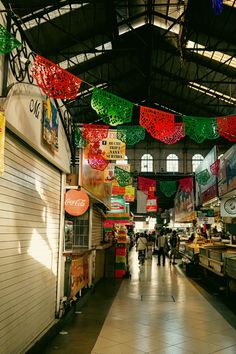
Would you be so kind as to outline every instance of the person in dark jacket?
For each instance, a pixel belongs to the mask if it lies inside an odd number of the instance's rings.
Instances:
[[[175,229],[172,233],[172,234],[169,241],[171,247],[170,254],[170,264],[178,264],[175,261],[177,254],[178,256],[180,240],[178,235]]]

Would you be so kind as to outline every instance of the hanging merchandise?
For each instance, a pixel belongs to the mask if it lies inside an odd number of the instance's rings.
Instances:
[[[170,113],[162,111],[148,107],[140,106],[140,116],[139,121],[141,126],[146,128],[146,129],[155,139],[160,140],[174,133],[175,128],[174,115]]]
[[[187,177],[185,178],[184,178],[180,180],[179,179],[179,184],[180,190],[181,190],[186,193],[188,193],[192,191],[193,187],[193,178],[191,177]]]
[[[107,125],[103,125],[87,124],[83,124],[82,131],[82,136],[87,140],[92,143],[99,142],[108,137],[109,126]]]
[[[91,144],[89,149],[88,156],[88,162],[90,166],[94,169],[103,171],[108,165],[109,164],[109,160],[106,160],[103,156],[102,152],[99,148],[99,146],[96,142],[96,144]]]
[[[224,117],[218,117],[216,118],[217,120],[219,135],[232,142],[235,142],[236,140],[236,116],[226,116]]]
[[[208,182],[210,178],[210,174],[208,170],[209,169],[205,169],[195,175],[197,181],[199,185],[206,185]]]
[[[202,143],[205,139],[217,139],[219,136],[217,122],[216,118],[206,118],[198,117],[184,116],[183,119],[185,126],[185,134],[187,135],[198,143]]]
[[[4,170],[4,154],[5,136],[5,116],[3,112],[0,112],[0,176],[3,176]]]
[[[81,129],[78,127],[76,127],[74,131],[74,142],[76,147],[81,148],[86,146],[88,142],[87,141],[82,135]]]
[[[144,128],[140,126],[120,126],[118,127],[117,128],[117,139],[121,140],[123,142],[127,144],[125,145],[132,145],[136,144],[140,141],[144,140],[145,138],[145,128]]]
[[[219,171],[220,161],[218,158],[214,163],[210,165],[210,168],[211,174],[217,176]]]
[[[22,45],[22,43],[20,42],[10,33],[1,25],[0,26],[0,54],[4,54],[8,53]]]
[[[37,54],[33,65],[31,69],[31,76],[36,80],[37,84],[47,96],[57,99],[75,99],[77,95],[81,85],[82,81],[77,77],[73,75],[67,71],[61,68],[60,66]]]
[[[124,187],[132,184],[132,178],[130,173],[116,166],[115,165],[114,174],[115,178],[120,186]]]
[[[160,189],[163,194],[167,197],[171,197],[174,193],[175,194],[177,188],[177,184],[176,181],[160,181]]]
[[[151,179],[149,178],[138,176],[138,189],[140,190],[146,194],[148,194],[148,192],[151,186],[152,187],[156,187],[156,180]]]
[[[128,123],[132,121],[133,104],[130,102],[117,96],[103,90],[94,87],[91,102],[91,106],[97,113],[102,119],[105,123],[114,126],[116,126],[124,123]]]
[[[216,15],[220,15],[222,13],[223,9],[223,0],[212,0],[212,5],[214,14]]]

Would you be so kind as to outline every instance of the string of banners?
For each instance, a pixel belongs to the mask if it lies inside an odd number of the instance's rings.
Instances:
[[[139,106],[139,125],[143,128],[154,138],[167,144],[173,144],[185,137],[187,135],[197,143],[201,143],[207,139],[218,139],[220,136],[232,142],[236,142],[236,116],[212,117],[198,117],[188,116],[178,117],[171,113],[143,106]],[[37,54],[31,69],[31,75],[35,80],[37,84],[47,96],[56,99],[62,99],[71,100],[76,98],[80,89],[83,80],[63,69],[58,65]],[[134,104],[105,90],[94,87],[92,93],[91,102],[91,106],[104,123],[110,126],[116,126],[131,123],[133,115],[133,108]],[[13,50],[22,44],[2,26],[0,24],[0,53],[4,54]],[[126,144],[135,144],[144,138],[144,130],[137,130],[137,127],[133,128],[131,133],[130,127],[118,130],[120,139],[126,140]],[[215,0],[212,5],[219,9],[222,8],[222,1]],[[182,122],[178,121],[182,118]]]

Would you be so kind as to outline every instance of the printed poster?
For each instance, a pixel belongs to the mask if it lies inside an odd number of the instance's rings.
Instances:
[[[71,268],[71,291],[70,295],[72,299],[78,292],[79,291],[89,283],[88,264],[88,255],[84,255],[84,256],[72,259]]]
[[[96,170],[91,167],[88,163],[88,159],[86,157],[86,149],[83,149],[81,154],[80,175],[80,179],[79,184],[85,189],[93,196],[99,200],[110,209],[111,205],[111,190],[112,186],[110,182],[104,183],[104,171]]]
[[[210,166],[216,161],[217,157],[216,151],[216,147],[214,146],[206,156],[204,159],[197,168],[195,172],[195,176],[196,175],[207,168],[210,174],[210,177],[206,185],[201,185],[196,182],[196,206],[199,207],[209,201],[213,199],[217,196],[217,180],[216,176],[211,174],[210,170]]]
[[[47,99],[47,101],[43,103],[43,138],[46,143],[54,150],[58,150],[58,123],[57,110],[55,106],[51,103],[50,99]]]
[[[218,179],[219,196],[222,196],[236,189],[236,144],[235,144],[228,150],[227,150],[225,154],[221,157],[220,161],[220,165]]]

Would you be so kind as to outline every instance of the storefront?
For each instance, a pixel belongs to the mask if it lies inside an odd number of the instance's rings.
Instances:
[[[0,346],[3,352],[23,352],[47,330],[54,324],[59,312],[60,299],[63,294],[63,265],[61,256],[63,232],[62,226],[64,222],[63,211],[63,189],[65,181],[65,175],[69,170],[70,152],[64,132],[60,122],[55,129],[54,141],[42,123],[45,115],[49,118],[48,108],[53,111],[54,107],[49,100],[44,109],[45,98],[36,86],[17,84],[12,87],[4,104],[6,120],[6,128],[3,171],[0,185],[0,231],[2,244],[1,257],[1,282],[2,286],[0,307],[2,316],[1,322],[4,327],[5,334],[0,340]],[[31,108],[37,104],[37,111]],[[54,111],[54,118],[57,117],[58,112]]]

